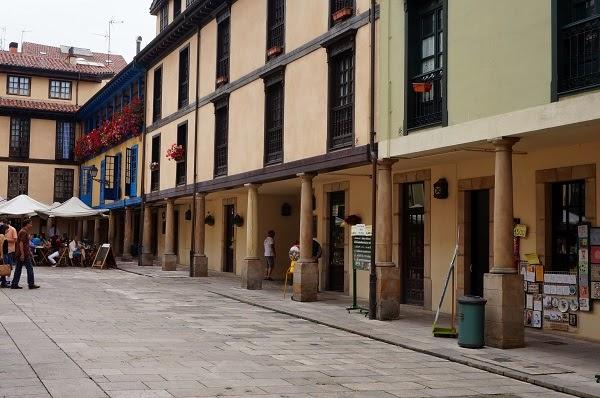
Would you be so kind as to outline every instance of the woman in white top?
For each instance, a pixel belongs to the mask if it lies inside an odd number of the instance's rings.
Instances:
[[[266,273],[265,280],[272,280],[271,276],[275,263],[275,244],[274,239],[275,233],[273,230],[269,230],[266,237],[264,241],[264,254],[266,261],[267,268],[266,269]]]

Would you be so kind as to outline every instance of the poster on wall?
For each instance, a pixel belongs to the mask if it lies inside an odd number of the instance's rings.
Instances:
[[[600,300],[600,227],[590,227],[590,251],[589,278],[590,282],[589,297],[590,300]]]
[[[600,248],[590,245],[592,239],[591,228],[588,223],[583,223],[578,226],[578,285],[579,307],[580,311],[591,311],[590,300],[590,260],[596,252],[600,257],[600,253],[597,253]],[[594,233],[594,239],[596,239],[596,233]],[[591,251],[592,256],[589,255]]]

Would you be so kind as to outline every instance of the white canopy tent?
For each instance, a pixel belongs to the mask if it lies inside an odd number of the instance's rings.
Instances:
[[[98,216],[109,211],[108,209],[94,209],[85,204],[78,197],[73,197],[58,206],[40,210],[36,212],[44,217],[65,218],[86,218]]]
[[[19,217],[36,215],[36,212],[48,210],[49,206],[37,201],[26,195],[20,195],[12,199],[1,204],[0,205],[0,214]]]

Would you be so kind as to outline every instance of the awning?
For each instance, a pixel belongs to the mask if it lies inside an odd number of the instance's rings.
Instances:
[[[26,195],[20,195],[0,205],[0,214],[15,216],[37,215],[36,214],[37,211],[47,210],[50,207],[33,199]]]
[[[56,207],[44,209],[37,211],[38,214],[48,217],[63,218],[84,218],[97,216],[109,211],[108,209],[94,209],[85,204],[78,197],[73,197],[62,204]]]

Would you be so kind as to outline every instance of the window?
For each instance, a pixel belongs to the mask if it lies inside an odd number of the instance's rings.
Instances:
[[[282,162],[283,158],[283,135],[284,93],[283,72],[265,79],[265,137],[264,160],[265,166]]]
[[[600,0],[562,0],[558,2],[559,7],[558,12],[558,25],[559,42],[558,55],[559,93],[563,93],[593,87],[600,85]]]
[[[74,126],[72,122],[57,121],[56,136],[56,149],[55,156],[56,160],[74,160],[74,143],[75,137],[74,130]]]
[[[330,27],[341,21],[353,15],[354,11],[354,0],[330,0]]]
[[[409,77],[407,93],[408,97],[408,128],[416,128],[441,123],[443,115],[444,79],[444,12],[442,0],[433,0],[422,3],[416,2],[409,3],[409,44]],[[416,9],[417,4],[422,7]]]
[[[328,49],[329,53],[330,81],[330,91],[329,132],[329,149],[332,150],[347,147],[353,145],[354,129],[354,44],[352,39],[345,42],[336,44]]]
[[[268,23],[267,27],[268,31],[267,48],[267,54],[269,58],[275,57],[283,52],[284,46],[285,24],[285,0],[269,0],[268,7]]]
[[[179,52],[179,72],[178,95],[178,108],[181,108],[187,106],[189,102],[189,46]]]
[[[154,70],[154,82],[153,103],[153,122],[155,122],[161,118],[162,104],[162,66]]]
[[[160,150],[161,142],[160,135],[152,136],[151,159],[151,164],[155,164],[157,165],[156,169],[151,167],[151,191],[155,191],[159,190],[160,186],[160,168],[159,170],[160,162]]]
[[[178,126],[177,131],[177,145],[181,145],[184,149],[184,157],[176,162],[176,185],[185,185],[187,181],[187,161],[186,163],[187,155],[187,144],[188,126],[187,122],[186,122]]]
[[[159,31],[161,32],[167,27],[168,23],[168,1],[159,11]]]
[[[53,99],[60,99],[71,100],[71,82],[69,81],[50,80],[49,93],[49,97]]]
[[[569,271],[576,268],[578,263],[577,232],[577,227],[579,223],[586,221],[585,216],[585,180],[554,183],[551,185],[552,193],[551,208],[552,216],[552,231],[551,235],[552,243],[552,264],[550,264],[552,271]]]
[[[79,196],[81,200],[89,206],[92,206],[92,198],[93,180],[91,176],[90,171],[91,167],[82,166],[80,170],[80,194]]]
[[[121,161],[122,155],[119,153],[113,156],[105,156],[104,193],[104,199],[112,200],[115,201],[120,199],[121,195]]]
[[[229,66],[230,44],[230,23],[229,12],[225,15],[221,15],[218,19],[217,35],[217,54],[216,77],[216,87],[223,85],[229,81]]]
[[[7,200],[12,199],[22,194],[28,194],[28,167],[18,166],[8,166],[8,179]]]
[[[22,76],[10,76],[9,74],[7,84],[7,94],[26,96],[30,96],[31,82],[31,78]]]
[[[133,147],[126,149],[125,176],[125,196],[132,197],[137,196],[137,168],[138,146],[134,145]]]
[[[223,176],[227,174],[228,164],[228,97],[215,102],[215,137],[214,160],[214,173],[215,177],[219,176]]]
[[[181,5],[181,0],[174,0],[174,18],[181,14],[181,9],[182,3]]]
[[[74,169],[68,169],[56,168],[54,175],[54,197],[53,201],[62,203],[69,199],[73,197]]]
[[[29,158],[30,132],[30,119],[14,117],[11,120],[10,140],[9,151],[9,156],[16,158]]]

